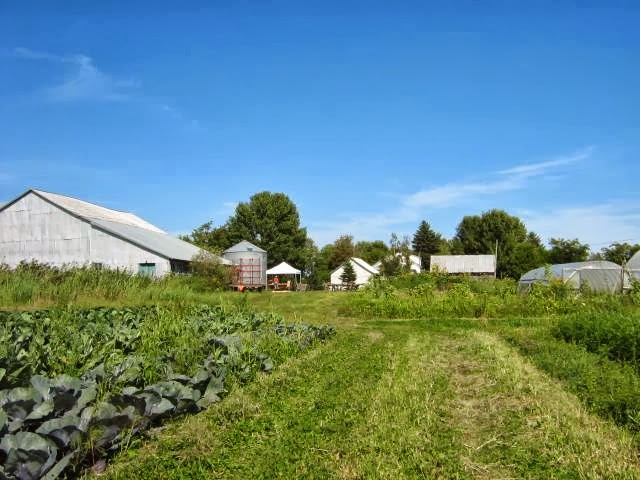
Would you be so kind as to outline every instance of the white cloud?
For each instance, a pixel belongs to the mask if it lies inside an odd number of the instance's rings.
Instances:
[[[408,224],[420,220],[428,210],[472,204],[482,197],[487,197],[510,191],[523,190],[529,187],[532,181],[541,182],[556,181],[562,168],[587,160],[593,153],[595,147],[588,147],[572,154],[558,157],[538,163],[516,165],[510,168],[494,172],[486,179],[482,181],[451,183],[412,193],[401,197],[398,205],[384,213],[354,213],[342,220],[312,223],[309,228],[311,235],[320,245],[331,242],[341,234],[351,234],[360,239],[388,238],[391,232],[400,230]]]
[[[405,205],[412,208],[446,208],[464,202],[470,202],[478,197],[496,194],[509,191],[519,190],[525,188],[529,179],[546,175],[548,172],[556,170],[560,167],[580,162],[589,158],[593,151],[593,147],[589,147],[567,156],[563,156],[547,161],[530,164],[519,165],[493,173],[494,178],[479,182],[453,183],[416,192],[405,197]]]
[[[577,238],[581,241],[589,244],[593,250],[597,250],[616,241],[640,243],[640,208],[636,207],[630,208],[626,205],[610,204],[599,204],[585,207],[568,207],[545,211],[533,212],[527,212],[523,215],[523,219],[529,229],[535,231],[546,241],[553,237],[558,238]]]
[[[66,65],[68,70],[67,76],[63,82],[44,89],[43,94],[49,101],[56,102],[91,101],[124,101],[132,99],[132,90],[139,86],[139,82],[133,79],[117,78],[100,70],[91,57],[79,54],[69,55],[59,55],[22,48],[15,48],[14,55],[20,58],[39,61],[46,61]]]

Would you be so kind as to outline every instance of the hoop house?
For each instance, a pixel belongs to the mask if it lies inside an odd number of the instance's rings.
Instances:
[[[635,279],[636,281],[640,281],[640,252],[638,252],[628,261],[627,267],[632,279]]]
[[[521,278],[518,285],[518,292],[528,292],[534,283],[548,284],[550,280],[559,280],[577,289],[584,285],[597,292],[610,293],[620,292],[629,286],[628,276],[620,266],[612,262],[606,261],[588,261],[553,265],[532,270],[524,274]]]

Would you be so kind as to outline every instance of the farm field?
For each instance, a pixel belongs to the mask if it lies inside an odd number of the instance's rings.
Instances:
[[[106,472],[109,478],[640,478],[637,439],[637,376],[634,368],[552,335],[558,319],[516,317],[495,319],[391,319],[343,316],[352,294],[310,292],[278,295],[249,295],[248,302],[259,311],[282,313],[287,321],[303,319],[311,323],[336,325],[338,332],[334,339],[285,362],[271,374],[233,392],[224,401],[199,414],[174,422],[152,439],[137,443],[117,456]]]

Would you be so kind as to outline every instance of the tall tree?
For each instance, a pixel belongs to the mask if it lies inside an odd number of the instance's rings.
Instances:
[[[551,247],[548,253],[548,261],[553,264],[559,264],[585,261],[588,259],[590,248],[588,244],[583,244],[577,239],[573,239],[551,238],[549,242]]]
[[[305,249],[307,238],[306,229],[300,226],[300,217],[296,206],[287,195],[280,193],[264,192],[253,194],[248,202],[239,202],[234,214],[229,219],[226,226],[230,243],[234,244],[242,240],[247,240],[268,251],[268,264],[272,266],[284,261],[294,266],[304,266],[306,260],[305,255]]]
[[[343,266],[343,271],[340,276],[340,278],[343,284],[353,284],[356,280],[356,273],[350,261],[346,261]]]
[[[512,259],[511,276],[517,279],[530,270],[537,268],[547,263],[547,253],[541,240],[537,234],[530,232],[524,242],[521,242],[515,245],[512,255]]]
[[[331,249],[326,249],[330,254],[328,261],[330,269],[334,270],[344,263],[347,260],[355,256],[355,246],[353,242],[353,236],[345,234],[336,239],[333,244]]]
[[[493,254],[498,245],[497,275],[506,276],[517,278],[521,268],[514,257],[515,247],[526,240],[528,232],[524,224],[518,217],[512,216],[502,210],[494,209],[475,216],[465,216],[457,227],[457,231],[452,243],[457,251],[461,250],[466,254]]]
[[[412,246],[415,253],[420,257],[422,269],[428,271],[430,267],[430,259],[431,255],[440,253],[445,242],[444,238],[440,234],[433,230],[429,223],[424,220],[423,219],[413,237]]]
[[[215,227],[213,221],[210,221],[196,228],[189,234],[180,236],[181,239],[194,244],[204,249],[214,253],[219,254],[231,245],[228,235],[227,229],[223,226]]]
[[[640,249],[640,244],[632,244],[624,242],[616,242],[602,249],[602,256],[604,259],[621,265],[628,262]]]
[[[389,248],[385,242],[380,240],[374,241],[360,241],[355,244],[355,255],[363,259],[367,262],[372,265],[379,261],[387,255],[389,251]]]

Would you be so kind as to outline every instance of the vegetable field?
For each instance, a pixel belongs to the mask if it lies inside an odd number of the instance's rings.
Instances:
[[[204,305],[169,309],[165,307],[73,309],[0,314],[0,333],[2,353],[0,358],[0,454],[2,461],[0,474],[9,478],[54,478],[64,471],[81,467],[88,458],[92,463],[126,444],[139,433],[173,416],[197,412],[220,400],[227,392],[228,383],[244,384],[253,379],[257,372],[270,372],[274,366],[274,358],[280,361],[320,340],[325,340],[333,334],[333,328],[284,324],[277,315],[253,313],[244,309],[216,307]]]

